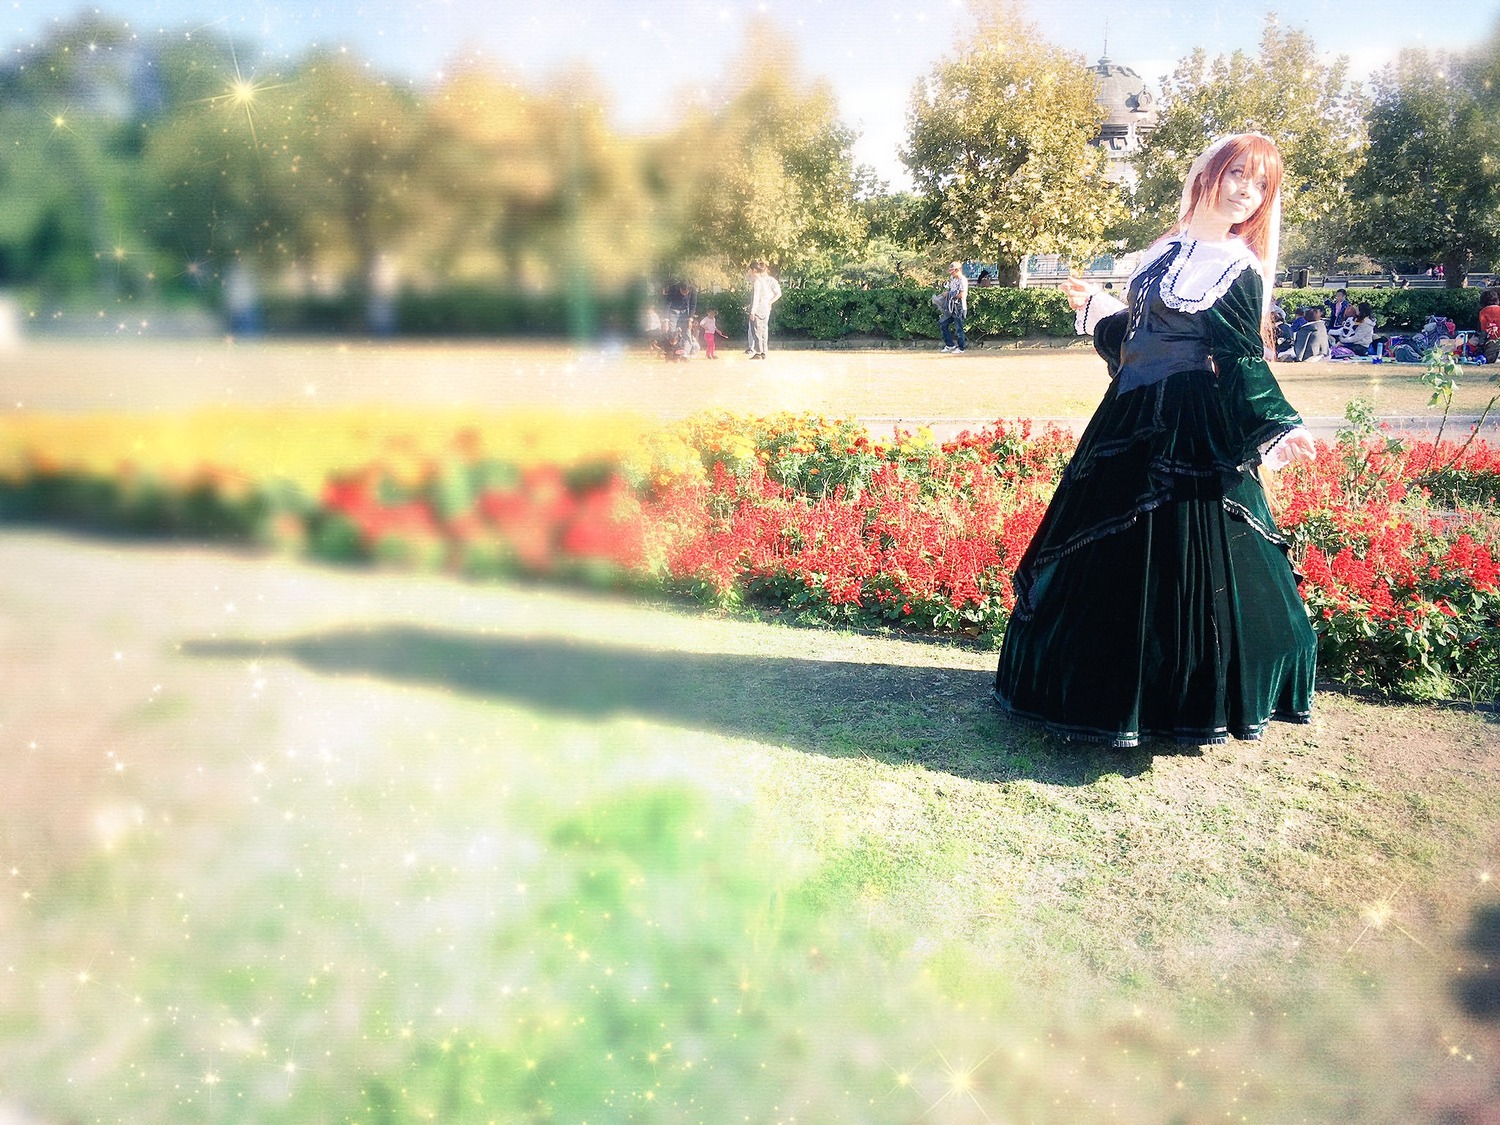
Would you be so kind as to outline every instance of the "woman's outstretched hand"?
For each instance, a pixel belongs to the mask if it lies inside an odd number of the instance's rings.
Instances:
[[[1070,275],[1060,284],[1060,288],[1066,296],[1075,312],[1083,308],[1091,297],[1100,291],[1098,287],[1079,278]]]

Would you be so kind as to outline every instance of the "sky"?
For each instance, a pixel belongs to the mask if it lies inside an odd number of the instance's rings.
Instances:
[[[0,20],[0,50],[22,53],[58,25],[88,11],[121,20],[143,35],[207,29],[259,47],[265,55],[245,62],[247,72],[295,60],[313,46],[346,50],[392,77],[429,87],[458,64],[476,63],[519,71],[527,80],[542,80],[580,59],[602,78],[612,97],[616,124],[623,130],[653,130],[669,125],[674,107],[697,90],[710,93],[730,68],[750,17],[767,16],[796,42],[803,74],[826,79],[838,97],[844,121],[860,132],[854,156],[896,187],[908,186],[897,152],[904,138],[906,106],[914,83],[954,50],[970,21],[966,0],[768,0],[680,3],[657,0],[532,0],[304,0],[229,4],[222,0],[111,0],[82,6],[74,0],[12,0]],[[1347,54],[1354,77],[1364,78],[1392,60],[1402,46],[1457,52],[1500,25],[1500,0],[1357,0],[1308,0],[1234,3],[1214,0],[1027,0],[1028,14],[1049,41],[1094,62],[1107,50],[1112,61],[1134,68],[1153,88],[1196,46],[1212,55],[1256,50],[1268,11],[1284,26],[1306,30],[1326,55]]]

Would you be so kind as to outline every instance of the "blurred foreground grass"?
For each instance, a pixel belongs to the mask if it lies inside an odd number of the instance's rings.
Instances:
[[[955,647],[725,618],[594,597],[392,574],[329,572],[281,561],[9,533],[0,536],[0,741],[10,766],[0,808],[0,1101],[50,1122],[568,1121],[1434,1120],[1455,1108],[1500,1106],[1494,1014],[1467,987],[1493,971],[1473,937],[1494,909],[1497,729],[1482,716],[1320,697],[1312,728],[1276,728],[1263,744],[1115,752],[1063,746],[1004,722],[987,704],[992,655]]]

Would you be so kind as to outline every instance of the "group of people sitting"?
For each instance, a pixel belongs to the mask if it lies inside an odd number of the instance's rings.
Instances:
[[[1280,306],[1272,306],[1272,317],[1278,360],[1304,362],[1333,357],[1368,355],[1376,345],[1376,323],[1372,307],[1366,302],[1350,303],[1346,290],[1338,289],[1329,308],[1319,305],[1298,307],[1289,322]]]
[[[1453,319],[1440,315],[1429,315],[1421,331],[1402,336],[1391,336],[1387,351],[1397,362],[1420,363],[1431,352],[1450,353],[1461,362],[1493,365],[1500,362],[1500,287],[1491,285],[1481,293],[1478,317],[1478,331],[1459,331]]]
[[[1304,362],[1325,359],[1344,359],[1382,353],[1399,362],[1421,363],[1427,352],[1449,350],[1469,361],[1491,363],[1500,362],[1500,288],[1490,287],[1482,293],[1478,334],[1459,333],[1452,319],[1436,315],[1429,317],[1422,330],[1405,336],[1382,337],[1376,334],[1376,320],[1369,302],[1350,303],[1346,290],[1337,290],[1332,304],[1297,307],[1290,321],[1280,306],[1274,304],[1271,312],[1276,344],[1276,359],[1287,362]]]

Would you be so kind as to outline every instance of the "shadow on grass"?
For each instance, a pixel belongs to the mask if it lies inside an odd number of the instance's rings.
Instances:
[[[1470,1016],[1484,1021],[1500,1021],[1500,906],[1487,906],[1474,911],[1466,944],[1469,949],[1483,958],[1483,969],[1455,984],[1459,1006]]]
[[[1053,784],[1083,785],[1107,774],[1134,776],[1149,770],[1153,751],[1196,754],[1171,745],[1122,750],[1061,742],[1003,717],[990,701],[990,673],[967,670],[731,654],[667,651],[539,637],[499,637],[397,625],[272,640],[196,640],[183,644],[184,653],[201,658],[291,659],[321,673],[375,677],[393,682],[429,686],[532,708],[570,720],[597,721],[624,716],[785,746],[831,757],[867,757],[891,764],[914,764],[973,780],[1000,781],[1026,777]]]

